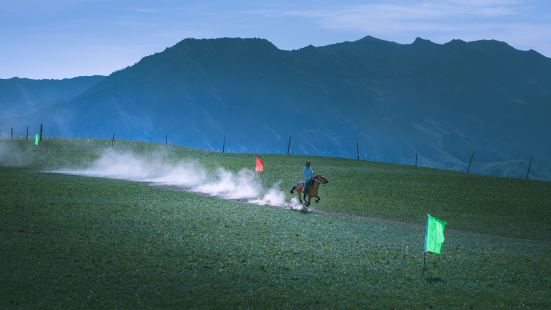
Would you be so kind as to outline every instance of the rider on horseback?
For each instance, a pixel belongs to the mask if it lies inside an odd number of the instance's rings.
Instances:
[[[311,198],[315,198],[315,202],[318,203],[320,199],[318,192],[320,185],[324,185],[329,182],[324,176],[320,175],[314,176],[310,160],[308,160],[305,165],[304,170],[304,179],[291,188],[290,193],[293,194],[296,190],[298,199],[302,206],[302,211],[307,212],[310,202]],[[301,196],[301,191],[305,197],[302,200]]]
[[[311,181],[312,183],[313,171],[311,167],[311,163],[310,160],[307,160],[304,169],[304,187],[303,191],[304,197],[303,199],[306,199],[306,196],[310,187]]]

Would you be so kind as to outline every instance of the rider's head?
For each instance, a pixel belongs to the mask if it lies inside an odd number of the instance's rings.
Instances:
[[[310,160],[307,160],[305,164],[307,166],[305,167],[310,167],[311,165],[311,164]]]

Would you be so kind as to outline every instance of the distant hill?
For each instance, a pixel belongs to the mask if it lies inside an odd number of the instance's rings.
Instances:
[[[114,132],[120,138],[162,142],[167,134],[171,143],[219,150],[225,135],[227,150],[242,152],[286,152],[288,136],[292,136],[291,153],[355,157],[358,141],[362,159],[412,164],[419,152],[421,165],[464,170],[471,155],[475,151],[473,172],[497,175],[523,176],[530,157],[534,157],[533,176],[551,180],[551,140],[547,137],[551,129],[551,60],[533,51],[519,51],[502,42],[490,40],[466,42],[457,39],[443,45],[419,38],[411,44],[398,44],[367,36],[361,40],[318,47],[311,46],[291,51],[281,50],[266,40],[231,38],[201,40],[187,39],[159,53],[144,58],[136,64],[111,74],[68,102],[49,107],[18,122],[44,122],[50,135],[108,138]]]
[[[50,106],[68,101],[92,86],[105,77],[101,76],[86,76],[68,79],[56,80],[51,79],[37,80],[22,78],[0,79],[0,118],[4,118],[25,115]]]

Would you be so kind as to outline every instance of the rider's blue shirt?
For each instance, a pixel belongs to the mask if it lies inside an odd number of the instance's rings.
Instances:
[[[304,170],[304,180],[305,182],[309,181],[312,177],[313,175],[313,171],[311,167],[306,167],[305,165]]]

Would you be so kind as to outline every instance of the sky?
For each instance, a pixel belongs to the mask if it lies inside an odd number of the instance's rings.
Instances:
[[[465,40],[494,39],[506,42],[518,49],[525,50],[533,49],[551,58],[551,0],[430,0],[360,1],[356,0],[282,1],[257,0],[248,1],[124,0],[0,0],[0,78],[22,77],[38,79],[49,78],[56,79],[98,74],[105,75],[134,64],[145,56],[161,51],[186,38],[257,37],[268,39],[281,49],[297,49],[311,44],[317,46],[359,39],[367,35],[408,45],[418,36],[439,43],[445,43],[453,39]]]

